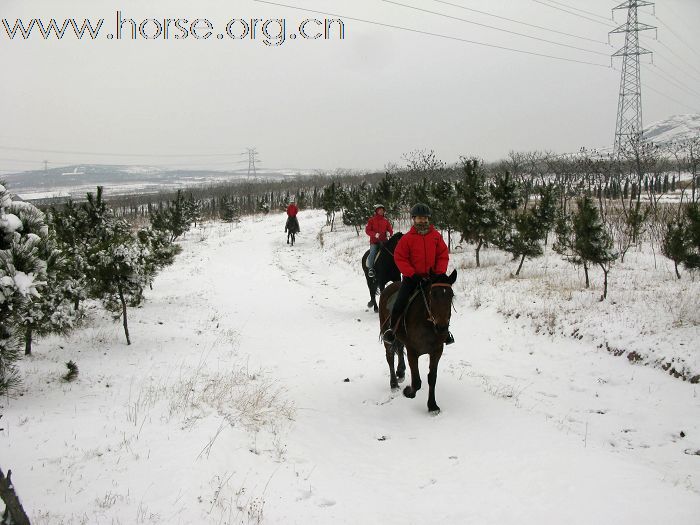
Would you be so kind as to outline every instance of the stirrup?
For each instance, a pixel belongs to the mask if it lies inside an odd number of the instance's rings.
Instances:
[[[382,339],[384,343],[392,344],[395,340],[395,335],[392,329],[390,328],[386,330],[385,330],[383,334],[382,335]]]
[[[368,276],[372,278],[376,277],[375,276],[375,272],[373,268],[369,268],[368,271]]]
[[[453,336],[451,332],[448,331],[448,335],[446,341],[445,340],[445,345],[449,345],[454,343],[455,341]]]

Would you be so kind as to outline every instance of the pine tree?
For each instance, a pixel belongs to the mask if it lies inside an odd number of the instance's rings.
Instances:
[[[662,242],[661,250],[663,254],[674,262],[675,274],[679,280],[681,277],[678,267],[678,265],[686,260],[688,255],[688,233],[686,225],[682,220],[668,223]]]
[[[452,183],[446,180],[439,180],[431,185],[429,200],[433,214],[432,221],[436,228],[447,231],[447,242],[449,251],[452,248],[451,235],[454,230],[457,223],[457,207],[455,187]]]
[[[557,224],[557,241],[553,248],[571,262],[575,264],[582,264],[584,271],[587,289],[590,285],[588,272],[590,265],[597,264],[604,272],[604,290],[601,300],[607,298],[608,278],[611,264],[618,258],[618,254],[613,250],[613,240],[602,221],[595,205],[590,197],[585,196],[577,200],[577,210],[570,216],[561,215]]]
[[[222,197],[220,204],[220,217],[223,222],[232,223],[236,223],[240,222],[240,211],[239,207],[235,201],[232,197]]]
[[[686,268],[693,270],[700,268],[700,203],[696,202],[691,204],[686,208],[687,228],[687,255],[683,263]]]
[[[464,178],[456,186],[456,195],[458,204],[457,217],[457,229],[461,232],[463,240],[477,245],[475,250],[477,267],[480,266],[479,252],[483,245],[488,242],[494,242],[497,238],[499,222],[498,210],[486,185],[485,176],[476,159],[463,159]]]
[[[131,233],[129,225],[124,221],[115,219],[106,223],[97,243],[91,251],[88,258],[93,272],[91,283],[91,296],[101,300],[108,311],[112,312],[116,319],[122,318],[127,344],[131,344],[128,327],[127,306],[137,306],[142,302],[144,287],[149,284],[149,275],[146,270],[143,258],[143,252]]]
[[[36,255],[42,262],[42,274],[45,284],[38,288],[38,294],[29,301],[25,302],[17,312],[22,328],[26,355],[31,354],[33,339],[53,333],[66,335],[82,316],[82,311],[73,308],[72,303],[74,282],[70,274],[70,263],[57,248],[55,236],[46,223],[44,214],[34,207],[28,207],[24,202],[22,207],[16,207],[15,213],[22,222],[22,232],[31,239]]]
[[[503,248],[509,251],[515,259],[520,256],[520,262],[515,273],[517,277],[522,267],[526,257],[537,257],[543,254],[543,249],[540,243],[543,237],[543,228],[532,208],[520,211],[514,215],[513,220],[514,230],[509,236]]]
[[[372,196],[373,203],[380,203],[384,205],[387,218],[394,220],[398,218],[405,203],[406,188],[402,180],[398,177],[390,173],[386,173],[384,177],[378,182],[374,189]]]
[[[334,180],[330,185],[325,187],[321,197],[321,205],[326,212],[327,220],[327,224],[331,226],[331,231],[333,231],[335,218],[335,213],[341,210],[343,205],[344,195],[343,189],[341,185]]]
[[[166,207],[158,210],[151,215],[151,221],[152,227],[160,231],[168,232],[171,242],[174,241],[190,229],[190,225],[192,221],[191,213],[193,213],[192,208],[188,208],[188,204],[183,195],[182,190],[178,190],[176,195],[175,200],[169,202]]]
[[[370,191],[365,181],[354,187],[345,193],[344,200],[343,223],[348,226],[354,226],[358,237],[361,230],[367,222],[368,218],[373,214],[373,205],[370,201]]]
[[[537,205],[534,212],[542,231],[545,246],[547,246],[548,235],[554,226],[557,218],[557,204],[558,198],[557,194],[558,190],[552,183],[538,187],[538,191],[539,197]]]
[[[19,358],[23,339],[22,326],[22,310],[35,298],[39,296],[39,290],[45,285],[46,263],[40,259],[38,245],[42,239],[36,232],[23,232],[24,225],[19,216],[23,211],[32,215],[40,213],[33,205],[23,202],[13,202],[6,188],[0,184],[0,394],[8,394],[19,385],[20,379],[14,363]],[[41,234],[43,228],[38,228]]]

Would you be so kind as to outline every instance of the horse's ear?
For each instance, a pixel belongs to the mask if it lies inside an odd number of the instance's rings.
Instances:
[[[457,276],[457,272],[456,269],[453,269],[452,273],[448,276],[448,281],[451,285],[455,283],[456,281]]]

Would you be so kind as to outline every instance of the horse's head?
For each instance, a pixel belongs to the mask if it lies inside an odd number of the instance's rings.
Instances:
[[[394,234],[386,241],[384,247],[393,253],[396,246],[398,242],[404,234],[402,232],[398,232]]]
[[[429,290],[427,294],[427,298],[429,313],[429,319],[434,325],[438,333],[446,333],[448,329],[451,316],[452,301],[454,296],[452,286],[456,280],[457,274],[455,269],[449,276],[443,275],[432,278]]]

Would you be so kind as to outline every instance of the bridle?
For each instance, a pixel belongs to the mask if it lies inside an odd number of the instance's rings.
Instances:
[[[439,327],[438,327],[437,323],[434,318],[431,307],[431,301],[426,296],[423,286],[420,286],[421,294],[423,298],[426,309],[428,314],[427,321],[430,321],[432,323],[434,331],[437,333]],[[429,290],[435,287],[443,287],[448,288],[452,291],[452,285],[448,283],[431,283]],[[448,329],[445,326],[444,329]]]

